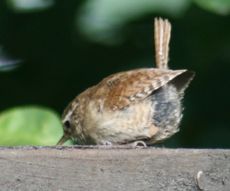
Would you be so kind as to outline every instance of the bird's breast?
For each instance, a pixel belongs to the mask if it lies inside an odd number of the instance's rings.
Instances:
[[[154,112],[150,98],[143,101],[129,106],[121,110],[112,111],[112,110],[103,109],[103,106],[98,106],[96,108],[96,103],[92,101],[88,105],[85,113],[84,124],[84,129],[85,133],[91,137],[95,142],[100,144],[102,141],[106,141],[114,143],[124,143],[133,141],[136,139],[141,139],[141,138],[145,139],[151,137],[152,130],[149,128],[152,124],[152,117]],[[101,109],[97,108],[100,107]]]

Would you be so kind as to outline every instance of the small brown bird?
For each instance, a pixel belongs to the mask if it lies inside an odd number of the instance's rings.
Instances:
[[[156,18],[155,21],[155,50],[156,64],[157,68],[148,68],[138,69],[117,73],[109,76],[104,79],[98,84],[89,88],[76,97],[68,106],[63,113],[63,124],[64,134],[58,143],[59,146],[69,139],[73,139],[79,144],[92,144],[113,145],[134,143],[135,146],[140,143],[145,146],[156,143],[168,138],[179,131],[179,124],[181,120],[183,108],[181,102],[183,98],[184,92],[195,74],[185,69],[179,70],[172,70],[168,69],[168,60],[169,44],[171,32],[171,25],[167,19]]]

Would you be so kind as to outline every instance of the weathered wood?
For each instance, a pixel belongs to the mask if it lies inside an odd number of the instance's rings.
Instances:
[[[121,148],[77,147],[20,147],[12,148],[0,147],[0,190],[56,190],[68,190],[79,191],[83,190],[104,191],[142,191],[147,190],[156,191],[167,190],[172,191],[174,190],[179,191],[192,190],[219,191],[230,191],[230,150],[226,150],[216,149],[217,150],[207,149],[200,150],[194,149],[170,149],[148,148],[139,149]]]

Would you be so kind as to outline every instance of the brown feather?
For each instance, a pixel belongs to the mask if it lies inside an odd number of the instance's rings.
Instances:
[[[155,33],[154,34],[155,48],[156,66],[157,68],[166,69],[168,68],[168,63],[169,55],[168,57],[169,51],[169,44],[171,33],[171,25],[167,19],[163,20],[162,18],[156,18],[154,23],[155,27],[154,29]]]
[[[113,110],[122,109],[128,106],[132,103],[137,102],[144,99],[148,96],[154,91],[163,86],[173,79],[177,76],[185,72],[187,70],[166,70],[160,69],[149,68],[145,69],[138,69],[130,71],[117,73],[107,77],[100,82],[95,89],[92,89],[92,99],[98,98],[96,99],[101,99],[103,103],[103,107],[109,109]]]

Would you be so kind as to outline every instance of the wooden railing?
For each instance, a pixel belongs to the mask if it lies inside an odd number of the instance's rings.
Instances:
[[[63,191],[67,190],[76,191],[119,191],[178,191],[192,190],[215,191],[230,191],[230,150],[216,149],[187,149],[143,148],[134,149],[126,147],[29,147],[0,147],[0,190],[6,191],[13,190],[20,190],[24,191],[41,190]]]

